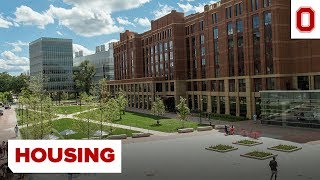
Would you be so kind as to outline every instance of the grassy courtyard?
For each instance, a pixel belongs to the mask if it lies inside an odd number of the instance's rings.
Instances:
[[[69,135],[65,138],[70,139],[80,139],[87,138],[87,122],[82,121],[73,119],[59,119],[61,120],[53,121],[53,129],[58,130],[56,131],[61,132],[65,130],[70,129],[76,132],[78,133],[71,135]],[[125,134],[129,137],[131,137],[133,133],[137,132],[125,129],[117,128],[113,128],[113,130],[112,135]],[[99,131],[100,131],[100,125],[99,125],[95,123],[89,123],[91,137],[94,132]],[[26,136],[26,128],[22,128],[20,131],[23,138],[27,137]],[[111,129],[107,126],[103,126],[103,131],[107,132]],[[58,136],[57,134],[54,135]],[[28,127],[31,128],[33,127]]]
[[[54,107],[55,112],[58,114],[72,114],[86,110],[93,108],[95,107],[89,106],[83,106],[85,105],[79,106],[73,105],[71,106],[58,106]]]
[[[182,123],[180,120],[174,119],[163,118],[159,118],[155,116],[146,114],[131,112],[127,112],[123,115],[121,120],[114,121],[113,123],[142,128],[152,130],[164,132],[176,132],[177,130],[178,129],[182,127]],[[76,117],[83,118],[89,117],[94,120],[99,120],[100,118],[100,114],[99,110],[89,112],[78,115]],[[188,121],[184,123],[185,128],[195,128],[198,126],[197,123]],[[160,119],[160,125],[157,125],[156,122],[157,119]]]

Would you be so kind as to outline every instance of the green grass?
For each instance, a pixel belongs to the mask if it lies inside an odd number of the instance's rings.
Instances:
[[[254,151],[246,154],[247,155],[261,158],[267,157],[273,155],[272,153],[259,151]]]
[[[73,105],[71,106],[58,106],[54,107],[55,112],[58,114],[72,114],[83,111],[93,108],[95,107],[90,106],[86,106],[82,105],[81,107],[79,106]]]
[[[217,150],[223,150],[221,151],[229,150],[235,148],[233,146],[220,144],[215,146],[211,146],[208,148],[212,149]]]
[[[40,112],[29,110],[28,111],[24,109],[25,110],[19,109],[14,110],[16,111],[17,119],[18,122],[17,122],[19,126],[24,125],[25,125],[27,121],[28,121],[30,125],[31,124],[34,122],[34,118],[40,116]],[[53,115],[53,118],[57,118],[57,116],[55,115]],[[43,112],[44,114],[47,112]],[[28,120],[27,119],[28,116]]]
[[[295,149],[299,148],[298,147],[290,145],[280,145],[272,147],[273,148],[283,150],[289,151]]]
[[[236,116],[224,114],[210,114],[210,120],[216,120],[232,122],[240,121],[244,121],[249,120],[246,117]],[[201,113],[201,117],[204,119],[208,119],[208,113]],[[195,117],[200,117],[200,113],[193,113],[191,114]]]
[[[87,127],[87,123],[83,121],[72,119],[59,119],[61,120],[53,121],[53,128],[55,129],[59,132],[69,129],[73,130],[78,133],[71,135],[67,136],[66,139],[80,139],[87,138],[87,131],[85,130],[81,130],[79,126],[75,124],[81,124],[81,126],[86,127]],[[125,129],[117,128],[113,128],[113,130],[112,135],[127,134],[128,138],[132,136],[132,133],[136,133],[136,131],[129,130]],[[100,125],[93,123],[89,123],[90,128],[90,132],[94,132],[100,130]],[[20,130],[22,137],[25,137],[26,131],[25,127]],[[107,126],[103,126],[103,131],[108,132],[108,130],[111,128]],[[33,128],[31,127],[30,127],[28,128]]]
[[[160,118],[160,119],[156,116],[146,114],[131,112],[126,112],[126,114],[122,116],[121,120],[114,121],[113,123],[119,124],[136,127],[152,130],[164,132],[176,132],[177,130],[178,129],[182,127],[182,123],[181,121],[176,119]],[[98,120],[100,119],[100,114],[98,109],[94,111],[80,114],[76,117],[83,118],[89,116],[91,119]],[[184,124],[185,128],[196,128],[198,125],[194,122],[186,121]],[[158,118],[160,121],[160,125],[156,125],[156,121]]]
[[[248,140],[240,140],[242,141],[237,141],[237,143],[242,144],[250,145],[258,143],[259,142]]]

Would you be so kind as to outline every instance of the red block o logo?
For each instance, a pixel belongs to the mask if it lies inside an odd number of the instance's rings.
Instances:
[[[310,7],[303,7],[299,9],[296,14],[297,14],[297,29],[302,32],[311,32],[315,27],[315,11]],[[307,26],[303,26],[302,23],[302,15],[304,14],[308,14],[310,18],[309,19],[309,25]]]

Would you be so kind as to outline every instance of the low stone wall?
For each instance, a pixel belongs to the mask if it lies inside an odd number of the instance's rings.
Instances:
[[[107,140],[108,139],[127,139],[127,135],[125,134],[122,134],[118,135],[112,135],[108,136]]]
[[[189,133],[194,131],[194,129],[192,128],[185,128],[183,129],[178,129],[178,133]]]
[[[198,126],[197,131],[210,131],[214,128],[211,126],[204,126],[203,127],[199,127]]]
[[[132,136],[132,138],[140,138],[145,137],[149,137],[152,135],[149,133],[133,133]]]

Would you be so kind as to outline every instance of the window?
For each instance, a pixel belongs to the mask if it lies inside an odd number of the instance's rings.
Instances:
[[[201,50],[201,55],[204,56],[205,56],[205,47],[202,47]]]
[[[254,11],[258,9],[259,7],[259,0],[251,0],[251,7],[252,11]]]
[[[204,29],[204,21],[202,21],[204,20],[200,21],[200,31],[203,31]]]
[[[237,33],[239,33],[243,32],[243,21],[241,20],[237,20],[236,23],[236,27]]]
[[[253,29],[258,29],[259,27],[259,16],[258,15],[254,15],[252,18],[252,25]]]
[[[225,91],[224,84],[224,80],[219,80],[219,90],[220,92],[224,92]]]
[[[299,76],[298,79],[298,89],[301,90],[309,90],[309,77],[307,76]]]
[[[229,92],[235,92],[235,80],[229,80]]]
[[[218,39],[218,27],[214,27],[213,31],[214,37],[214,39]]]
[[[204,34],[201,34],[200,39],[200,44],[203,45],[205,40]]]
[[[240,79],[239,82],[239,92],[246,92],[246,84],[245,79]]]
[[[320,89],[320,75],[316,76],[314,78],[314,85],[315,89]]]
[[[226,9],[226,19],[228,19],[232,17],[232,6],[228,7]]]
[[[272,21],[271,13],[269,12],[265,12],[264,15],[264,21],[265,25],[270,25]]]
[[[232,24],[233,26],[232,22],[228,22],[227,25],[228,36],[229,35],[233,35],[233,28]]]
[[[264,0],[264,7],[269,7],[271,4],[271,0]]]
[[[214,24],[218,22],[218,14],[217,13],[213,13],[212,16],[212,24]]]
[[[242,5],[243,7],[242,3],[238,3],[240,4],[236,4],[235,7],[235,16],[241,15],[242,13]]]
[[[254,88],[255,92],[258,92],[262,90],[262,79],[254,79]]]
[[[267,90],[275,90],[275,79],[273,78],[268,78],[266,79],[267,83]]]

